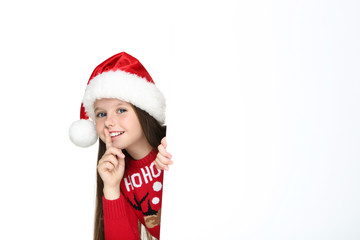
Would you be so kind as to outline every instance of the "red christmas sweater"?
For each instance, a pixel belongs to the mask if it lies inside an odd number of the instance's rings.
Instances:
[[[103,195],[103,208],[104,222],[105,240],[126,240],[139,239],[138,226],[138,219],[147,229],[151,235],[159,239],[160,229],[162,195],[163,181],[163,171],[157,169],[154,163],[158,150],[154,148],[149,154],[142,159],[138,160],[134,160],[131,158],[127,158],[124,176],[120,184],[121,193],[119,198],[114,200],[108,200]]]

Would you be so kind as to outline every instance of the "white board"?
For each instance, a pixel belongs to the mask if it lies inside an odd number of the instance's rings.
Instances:
[[[97,146],[82,150],[73,146],[68,137],[68,129],[71,123],[78,119],[81,99],[89,76],[96,65],[114,53],[125,51],[140,59],[167,98],[168,149],[173,155],[174,164],[165,175],[164,183],[161,240],[192,239],[241,239],[245,240],[294,239],[359,239],[360,203],[359,169],[360,117],[359,111],[360,95],[359,65],[360,61],[359,2],[346,0],[324,1],[254,1],[105,1],[101,3],[88,1],[22,1],[2,3],[0,9],[1,30],[0,61],[3,85],[0,89],[2,148],[0,179],[2,194],[0,205],[2,219],[1,238],[10,239],[91,239],[93,230]]]

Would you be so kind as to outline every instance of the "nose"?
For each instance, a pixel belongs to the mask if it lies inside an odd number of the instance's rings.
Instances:
[[[115,125],[115,121],[114,117],[110,114],[109,114],[106,116],[105,125],[107,128],[112,127]]]

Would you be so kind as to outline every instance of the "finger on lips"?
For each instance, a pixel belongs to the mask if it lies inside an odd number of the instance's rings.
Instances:
[[[104,129],[105,137],[105,141],[106,147],[107,149],[111,147],[112,147],[112,142],[111,137],[109,132],[105,127]]]
[[[125,156],[122,152],[121,149],[113,147],[112,146],[112,142],[110,134],[108,130],[109,129],[104,128],[105,138],[106,147],[107,151],[109,151],[114,155],[118,156],[120,158],[125,158]]]

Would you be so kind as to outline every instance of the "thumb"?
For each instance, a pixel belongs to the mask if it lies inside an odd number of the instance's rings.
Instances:
[[[121,156],[116,155],[117,161],[118,159],[118,165],[117,163],[116,169],[118,169],[122,167],[123,168],[125,168],[125,158],[123,157],[119,157]]]
[[[167,146],[166,137],[164,137],[161,141],[161,144],[165,147],[163,148],[167,148]]]

